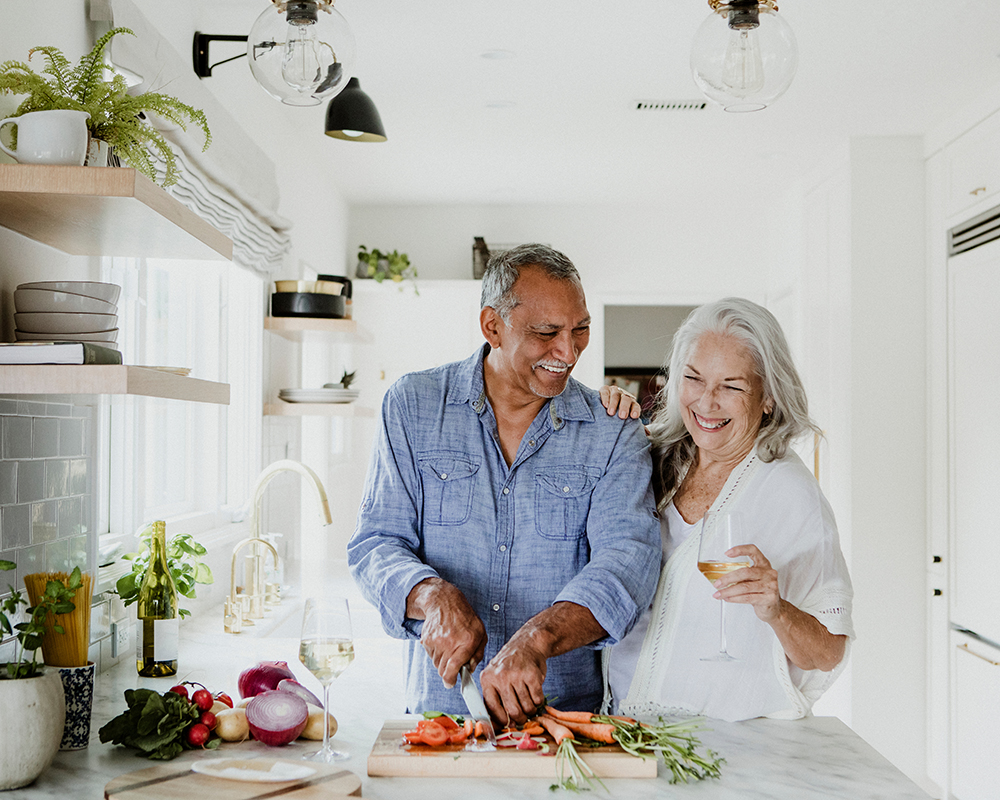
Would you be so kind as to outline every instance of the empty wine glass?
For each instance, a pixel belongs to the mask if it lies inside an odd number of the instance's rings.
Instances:
[[[751,560],[745,556],[729,557],[724,555],[730,548],[745,543],[739,514],[729,512],[711,512],[705,514],[702,520],[698,560],[698,569],[712,584],[727,573],[751,566]],[[719,652],[713,656],[702,658],[703,661],[740,661],[727,652],[725,629],[725,601],[720,598],[720,641]]]
[[[352,629],[347,599],[342,597],[317,597],[306,600],[302,626],[299,655],[300,662],[323,684],[324,732],[322,748],[315,753],[304,756],[306,759],[325,762],[337,761],[349,758],[349,754],[333,750],[330,744],[329,717],[329,688],[332,681],[344,671],[354,658]]]

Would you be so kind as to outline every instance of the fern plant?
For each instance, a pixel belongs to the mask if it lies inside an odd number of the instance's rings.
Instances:
[[[115,73],[108,81],[104,76],[103,54],[106,47],[116,34],[135,35],[130,29],[118,26],[97,40],[92,50],[74,66],[57,47],[37,47],[29,50],[28,61],[39,52],[47,64],[40,75],[27,62],[7,61],[0,64],[0,92],[26,96],[12,116],[43,110],[64,109],[85,111],[91,114],[87,123],[91,137],[105,141],[119,157],[155,182],[157,176],[150,150],[157,152],[165,166],[164,186],[176,183],[178,175],[175,154],[162,134],[149,123],[146,114],[153,113],[185,129],[193,122],[205,136],[203,151],[211,144],[211,134],[204,112],[165,94],[152,92],[130,95],[124,77]]]

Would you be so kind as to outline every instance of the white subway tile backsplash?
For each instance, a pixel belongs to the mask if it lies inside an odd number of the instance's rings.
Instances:
[[[17,494],[19,503],[31,502],[43,499],[45,495],[45,462],[40,460],[30,460],[28,461],[20,461],[18,465],[18,475]]]
[[[52,459],[45,462],[45,498],[52,498],[64,497],[70,494],[70,462],[62,459]]]
[[[0,512],[0,526],[2,526],[2,540],[4,549],[22,548],[31,544],[30,510],[30,504],[4,506]],[[17,559],[13,559],[17,564]]]
[[[82,508],[82,497],[72,497],[55,501],[58,511],[58,538],[65,538],[77,536],[82,532],[83,525]]]
[[[15,503],[16,499],[17,462],[13,461],[0,461],[0,506]]]
[[[70,540],[66,539],[56,539],[57,540],[45,544],[44,570],[52,572],[61,571],[66,572],[70,572],[74,566],[79,565],[73,563],[70,544]]]
[[[31,458],[31,418],[12,416],[6,416],[2,418],[3,432],[3,458],[8,459]]]
[[[52,417],[39,417],[32,420],[32,453],[35,458],[47,458],[57,456],[59,452],[59,419]]]
[[[74,418],[63,418],[58,420],[59,426],[59,456],[80,456],[85,455],[85,420]]]
[[[40,502],[30,504],[31,514],[31,543],[36,544],[53,541],[57,538],[57,523],[56,504],[52,502]]]
[[[88,492],[88,460],[84,459],[74,459],[69,462],[69,494],[84,494]]]

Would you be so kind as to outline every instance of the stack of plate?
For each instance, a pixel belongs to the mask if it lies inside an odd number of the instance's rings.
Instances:
[[[46,281],[20,284],[14,292],[16,341],[91,341],[117,350],[117,301],[121,288],[116,284],[76,281]]]
[[[279,398],[285,402],[296,403],[350,403],[357,399],[359,392],[355,390],[340,388],[325,388],[319,389],[280,389]]]

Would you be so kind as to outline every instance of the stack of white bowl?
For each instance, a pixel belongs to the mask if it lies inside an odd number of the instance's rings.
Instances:
[[[15,337],[17,341],[88,341],[118,350],[117,303],[121,288],[116,284],[79,281],[45,281],[20,284],[14,292],[15,316]]]

